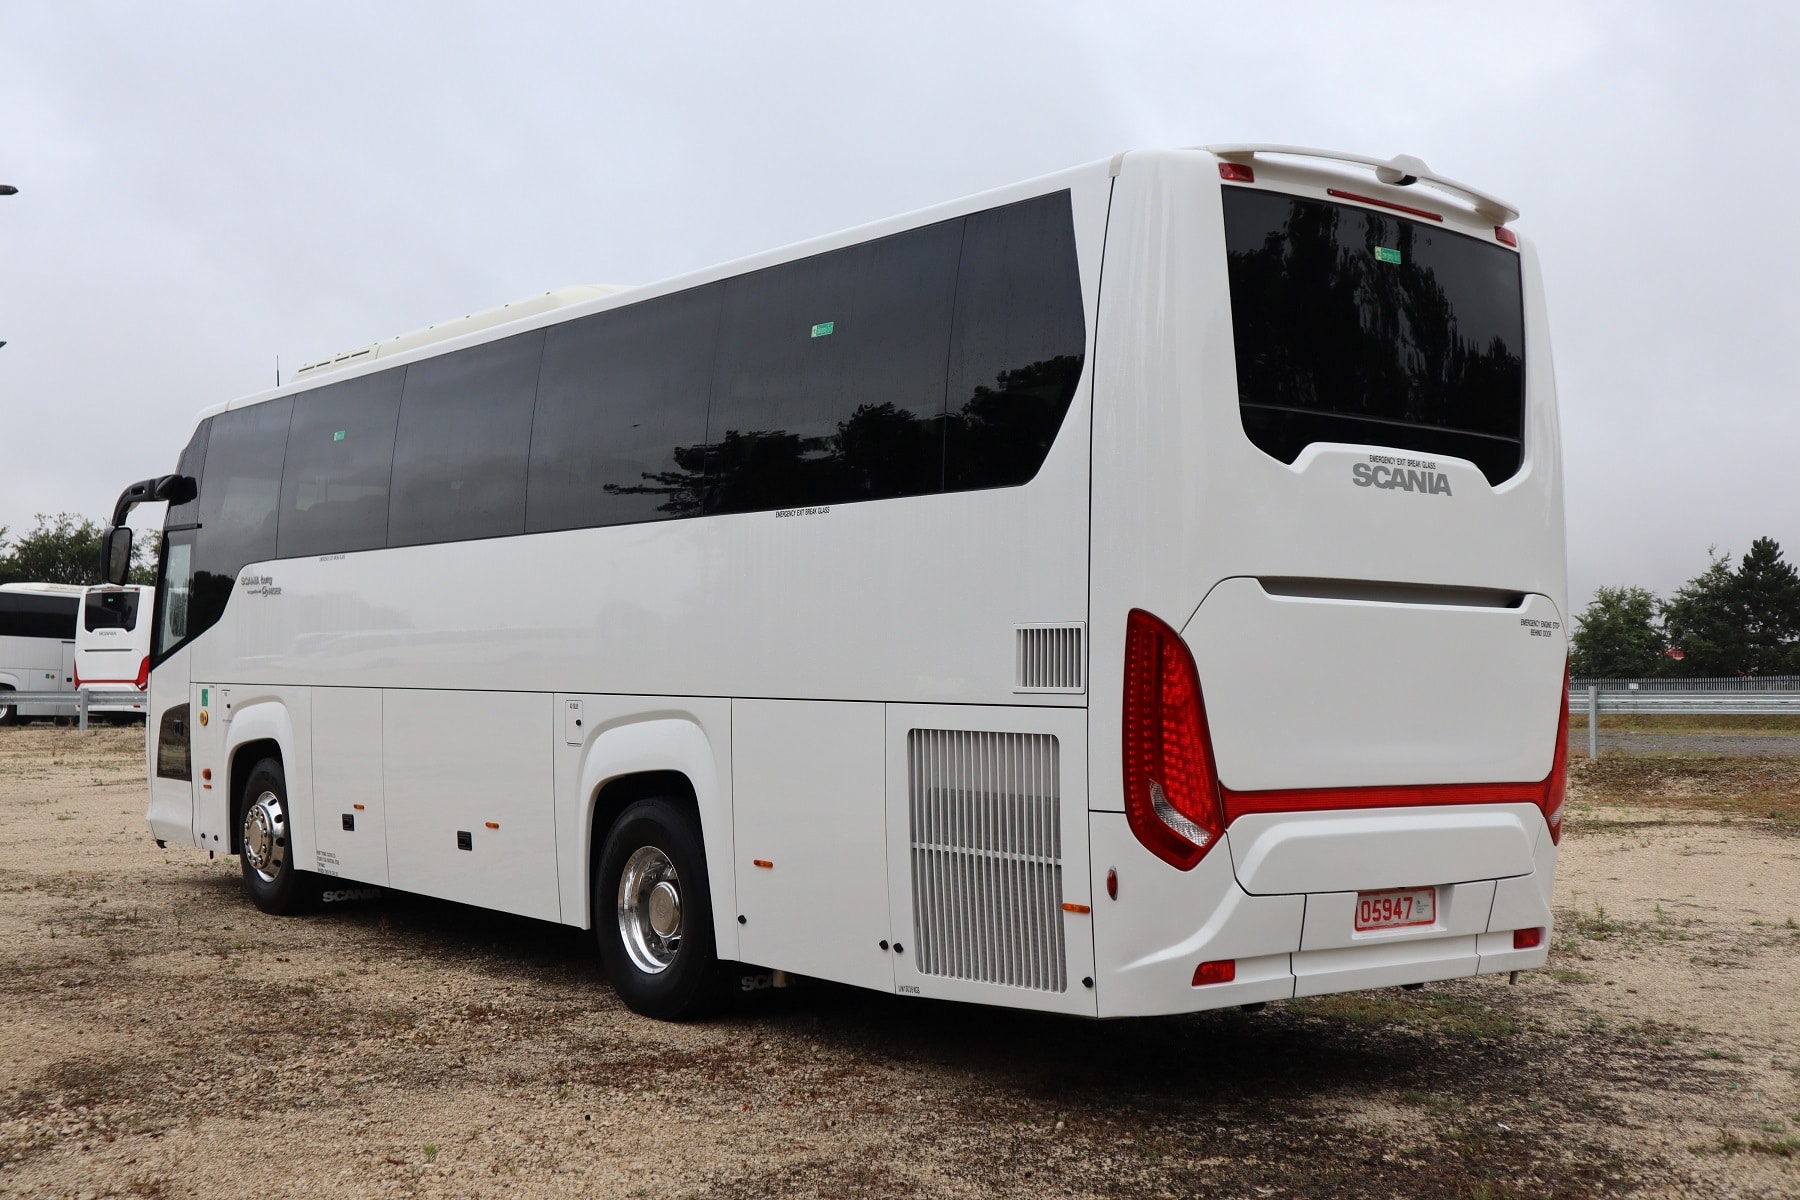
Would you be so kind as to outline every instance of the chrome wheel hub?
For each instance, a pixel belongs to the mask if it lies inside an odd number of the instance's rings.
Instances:
[[[271,791],[264,791],[247,807],[241,833],[241,838],[245,860],[266,884],[274,882],[288,859],[288,828],[281,798]]]
[[[645,845],[632,854],[621,873],[617,903],[617,918],[622,944],[636,968],[648,974],[659,974],[673,964],[680,948],[682,932],[682,903],[679,877],[668,855],[658,848]]]

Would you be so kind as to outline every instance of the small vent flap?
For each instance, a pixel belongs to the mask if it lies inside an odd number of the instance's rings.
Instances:
[[[1084,624],[1061,624],[1022,625],[1016,627],[1016,650],[1015,691],[1078,693],[1084,691]]]
[[[914,729],[908,734],[910,835],[917,965],[923,974],[1057,992],[1066,991],[1058,741],[1053,735],[956,730]]]

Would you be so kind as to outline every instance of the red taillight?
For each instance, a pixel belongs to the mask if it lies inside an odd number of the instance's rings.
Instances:
[[[1133,834],[1160,859],[1185,872],[1197,864],[1221,835],[1224,825],[1197,671],[1191,654],[1175,630],[1149,613],[1134,609],[1129,613],[1125,654],[1122,754],[1125,811]]]
[[[1219,167],[1220,178],[1227,181],[1253,183],[1255,178],[1252,167],[1248,165],[1230,162],[1220,162]]]
[[[1516,929],[1513,934],[1513,949],[1522,950],[1536,948],[1541,944],[1543,932],[1542,928]]]
[[[1496,226],[1494,232],[1497,240],[1503,244],[1516,248],[1519,244],[1515,232],[1503,226]]]
[[[1334,188],[1328,188],[1327,193],[1332,196],[1395,210],[1410,215],[1442,222],[1443,218],[1440,214]]]
[[[1116,869],[1109,867],[1106,878],[1106,888],[1109,898],[1116,900],[1118,893],[1118,882]]]
[[[1195,969],[1191,985],[1198,987],[1206,985],[1232,982],[1235,978],[1235,960],[1204,961]]]
[[[72,680],[73,686],[78,690],[81,686],[81,680],[78,667],[75,667],[73,673]]]
[[[150,668],[150,658],[146,656],[142,659],[135,683],[135,687],[141,691],[147,690]]]
[[[1559,698],[1560,711],[1551,771],[1544,781],[1540,802],[1553,843],[1559,845],[1564,812],[1568,766],[1568,725],[1569,721],[1568,690],[1570,679],[1570,668],[1566,665]]]

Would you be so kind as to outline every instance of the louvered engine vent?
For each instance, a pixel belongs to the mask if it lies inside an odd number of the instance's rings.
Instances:
[[[1083,624],[1024,625],[1016,627],[1016,650],[1015,691],[1078,693],[1084,691],[1084,667]]]
[[[1062,900],[1058,741],[1053,735],[929,729],[914,729],[908,734],[910,825],[915,940],[918,968],[924,974],[1056,992],[1066,990]]]

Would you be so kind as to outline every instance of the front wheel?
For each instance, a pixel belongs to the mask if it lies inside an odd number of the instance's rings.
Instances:
[[[711,997],[717,971],[710,897],[701,836],[683,805],[658,797],[637,802],[628,807],[609,831],[592,882],[593,921],[602,960],[618,995],[633,1011],[659,1019],[676,1020],[697,1014]]]
[[[249,775],[240,801],[240,854],[243,876],[254,904],[265,913],[289,916],[309,909],[313,891],[311,877],[294,866],[294,850],[283,766],[278,759],[266,758],[258,762]]]

